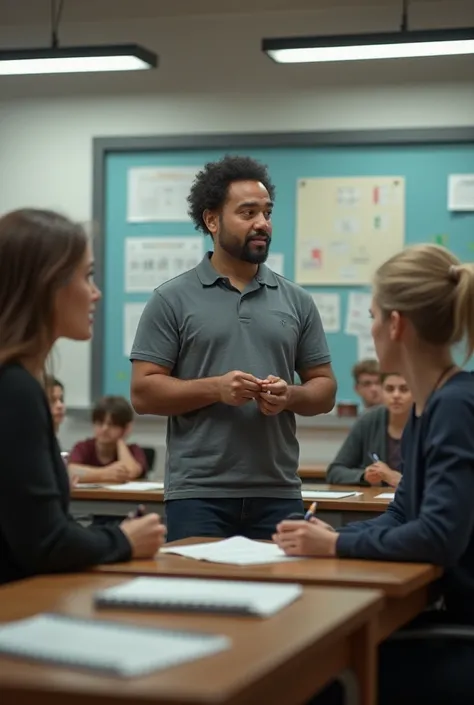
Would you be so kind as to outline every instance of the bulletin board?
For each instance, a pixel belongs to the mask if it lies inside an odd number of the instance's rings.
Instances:
[[[299,179],[296,186],[296,227],[295,280],[298,284],[315,286],[328,285],[370,285],[373,273],[387,258],[402,249],[405,241],[405,177],[375,175],[368,177],[341,177]]]
[[[176,169],[191,173],[206,162],[216,160],[229,153],[253,156],[267,165],[276,189],[270,264],[292,280],[298,279],[298,186],[302,180],[320,180],[351,184],[361,179],[384,186],[383,177],[399,179],[404,191],[403,226],[405,243],[435,242],[446,245],[463,261],[474,260],[474,212],[452,212],[447,207],[448,175],[472,173],[474,161],[474,128],[439,130],[411,130],[356,132],[106,138],[96,139],[94,143],[94,219],[99,232],[94,241],[97,281],[103,292],[103,300],[97,311],[91,361],[91,401],[104,393],[129,395],[131,365],[128,359],[127,348],[142,309],[152,292],[134,291],[127,287],[127,248],[141,250],[140,239],[169,250],[174,237],[188,253],[190,262],[212,247],[210,239],[195,231],[190,220],[177,215],[173,205],[168,202],[166,219],[144,219],[130,211],[130,175],[133,170],[150,169],[158,173]],[[312,294],[323,316],[338,386],[338,400],[356,401],[350,374],[351,367],[359,358],[374,354],[369,332],[370,287],[367,282],[373,262],[365,268],[364,275],[349,282],[332,283],[316,275],[303,286]],[[315,220],[325,217],[323,210],[313,210]],[[384,251],[388,256],[392,246],[391,240]],[[390,238],[402,228],[392,228]]]

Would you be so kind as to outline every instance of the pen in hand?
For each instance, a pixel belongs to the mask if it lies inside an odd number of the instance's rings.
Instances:
[[[313,502],[307,512],[305,513],[304,518],[305,521],[310,521],[311,518],[315,517],[317,506],[317,502]]]
[[[380,459],[376,453],[370,453],[368,454],[371,460],[375,463],[381,462],[380,461]]]
[[[138,505],[137,510],[136,508],[135,512],[130,512],[128,515],[128,519],[134,519],[139,518],[145,516],[146,512],[145,506],[143,505]]]

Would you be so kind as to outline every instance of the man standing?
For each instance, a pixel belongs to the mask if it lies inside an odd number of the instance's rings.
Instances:
[[[132,367],[131,400],[138,414],[168,415],[165,497],[169,541],[190,536],[226,537],[241,534],[256,539],[270,539],[276,524],[291,512],[302,512],[301,483],[297,474],[299,449],[295,433],[295,413],[310,416],[330,411],[334,405],[336,386],[321,320],[311,296],[295,284],[272,272],[264,264],[271,244],[274,189],[264,166],[248,157],[229,156],[208,165],[197,175],[189,196],[189,213],[196,227],[212,237],[214,250],[195,268],[159,286],[142,314],[131,355]],[[302,385],[293,385],[294,371],[298,371]]]

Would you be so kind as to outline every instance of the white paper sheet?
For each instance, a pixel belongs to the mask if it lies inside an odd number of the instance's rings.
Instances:
[[[146,304],[141,302],[139,303],[126,303],[124,307],[123,334],[123,355],[128,358],[130,355],[138,325],[140,319]]]
[[[370,312],[371,298],[371,294],[359,292],[351,291],[348,297],[348,304],[345,331],[346,334],[360,336],[358,335],[366,336],[370,335],[371,325]]]
[[[357,360],[370,359],[377,359],[377,356],[373,339],[371,333],[362,335],[362,334],[357,337]]]
[[[321,293],[317,292],[311,294],[314,302],[320,314],[325,333],[334,333],[339,332],[341,327],[340,320],[340,295],[335,293]]]
[[[265,263],[271,270],[280,275],[284,276],[284,257],[283,253],[275,252],[269,254]]]
[[[120,484],[101,485],[104,489],[111,490],[119,492],[124,491],[128,492],[151,491],[164,490],[164,483],[158,482],[137,482],[131,482]]]
[[[387,492],[388,493],[382,493],[378,495],[375,496],[375,498],[382,499],[388,499],[393,500],[395,495],[395,493],[391,493]]]
[[[470,174],[450,174],[448,178],[448,210],[453,211],[474,211],[474,173]]]
[[[149,237],[145,238],[127,237],[125,244],[125,293],[138,293],[151,292],[161,284],[198,265],[204,256],[204,238],[191,236],[172,236],[168,237]]]
[[[334,499],[336,500],[353,496],[359,496],[363,493],[354,492],[334,491],[330,491],[302,490],[302,499]]]
[[[139,167],[128,170],[128,189],[127,222],[176,222],[189,221],[187,198],[193,181],[200,167]]]
[[[254,565],[301,560],[301,558],[288,557],[276,544],[254,541],[241,536],[237,536],[220,541],[187,546],[165,547],[159,553],[172,553],[199,560],[235,565]]]

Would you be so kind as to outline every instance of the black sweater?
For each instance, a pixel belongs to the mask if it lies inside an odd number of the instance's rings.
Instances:
[[[39,382],[19,364],[0,365],[0,584],[41,573],[80,571],[96,564],[131,559],[131,547],[126,537],[118,527],[83,528],[68,515],[69,499],[69,480],[58,446],[46,396]]]
[[[462,371],[449,379],[447,383],[431,396],[420,418],[413,413],[406,427],[402,440],[403,476],[392,502],[385,513],[373,520],[351,524],[341,530],[337,543],[337,555],[346,557],[400,561],[429,562],[446,568],[441,583],[451,621],[474,624],[474,374]]]

